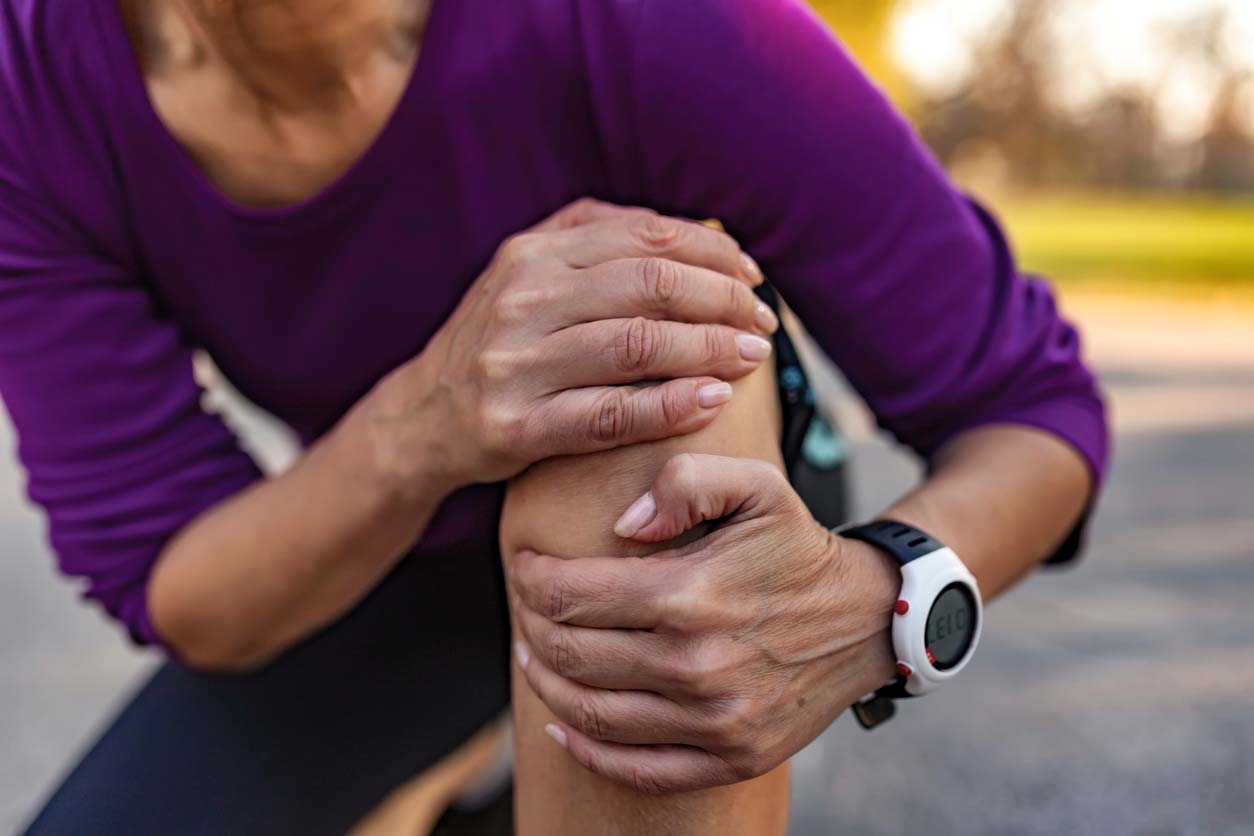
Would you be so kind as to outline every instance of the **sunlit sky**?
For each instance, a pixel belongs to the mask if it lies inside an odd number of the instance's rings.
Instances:
[[[1051,29],[1053,55],[1057,56],[1056,101],[1066,107],[1082,109],[1113,88],[1153,91],[1160,120],[1169,135],[1185,141],[1203,130],[1213,107],[1217,77],[1205,62],[1184,56],[1171,39],[1169,24],[1208,8],[1228,9],[1230,23],[1222,38],[1222,53],[1226,62],[1254,73],[1254,0],[1057,0],[1059,11]],[[893,28],[893,52],[900,66],[915,84],[936,95],[955,90],[975,68],[968,44],[993,27],[1004,26],[1014,0],[907,0]],[[1254,129],[1254,87],[1246,85],[1250,99],[1249,115]]]

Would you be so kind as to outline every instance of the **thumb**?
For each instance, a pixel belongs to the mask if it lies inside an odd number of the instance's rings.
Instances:
[[[681,454],[670,459],[658,474],[649,490],[628,508],[615,524],[614,531],[618,536],[643,542],[660,542],[672,539],[703,522],[722,518],[738,511],[769,507],[769,503],[787,483],[778,469],[765,461],[696,454]]]

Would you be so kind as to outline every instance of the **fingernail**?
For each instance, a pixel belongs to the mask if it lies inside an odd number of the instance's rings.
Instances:
[[[518,662],[519,668],[525,670],[530,660],[530,653],[525,643],[521,641],[516,641],[514,645],[515,654]]]
[[[758,336],[746,334],[739,334],[736,338],[739,351],[743,359],[753,362],[759,362],[769,357],[772,351],[771,342]]]
[[[750,255],[742,252],[741,256],[742,264],[747,276],[750,278],[755,286],[764,282],[764,275],[762,270],[758,264]]]
[[[727,382],[718,382],[701,386],[697,391],[697,399],[700,406],[707,409],[723,405],[730,401],[733,395],[733,387]]]
[[[567,735],[560,727],[555,724],[547,724],[543,729],[556,743],[564,749],[567,749]]]
[[[758,301],[755,311],[755,323],[758,328],[768,333],[773,333],[779,328],[779,319],[771,308],[764,303]]]
[[[656,516],[657,510],[656,504],[652,492],[646,492],[628,508],[615,524],[614,529],[615,534],[622,538],[630,538],[651,521]]]

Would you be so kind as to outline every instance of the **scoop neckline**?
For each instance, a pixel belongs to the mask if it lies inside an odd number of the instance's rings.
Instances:
[[[445,0],[431,0],[419,50],[397,103],[370,144],[349,166],[326,185],[307,197],[292,203],[267,207],[254,206],[232,199],[213,183],[160,117],[149,95],[139,60],[131,46],[125,23],[115,0],[100,0],[108,9],[99,10],[105,27],[105,47],[111,60],[124,76],[121,92],[139,115],[143,129],[153,135],[181,173],[197,191],[223,211],[249,221],[280,222],[302,219],[343,208],[353,196],[377,180],[372,174],[389,164],[390,151],[405,135],[405,123],[420,110],[421,96],[428,86],[426,81],[437,61],[438,48],[444,41],[441,28]]]

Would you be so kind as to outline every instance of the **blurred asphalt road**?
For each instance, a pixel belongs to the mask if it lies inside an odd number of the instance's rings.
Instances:
[[[1145,834],[1254,835],[1254,311],[1085,299],[1076,308],[1113,401],[1118,440],[1116,465],[1092,535],[1089,556],[1078,570],[1045,573],[993,606],[981,651],[957,683],[918,703],[905,705],[893,722],[869,735],[845,715],[797,760],[793,834]],[[75,603],[73,585],[53,575],[39,517],[23,504],[8,426],[0,426],[0,713],[0,834],[18,827],[151,664],[91,610]],[[853,439],[859,513],[871,513],[910,483],[918,471],[908,458],[872,436],[868,419],[833,381],[830,392]],[[272,432],[257,443],[266,450],[277,449]]]

